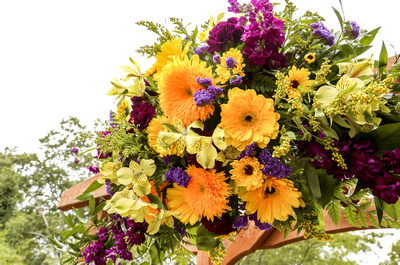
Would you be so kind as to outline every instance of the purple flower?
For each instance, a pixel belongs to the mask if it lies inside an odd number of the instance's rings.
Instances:
[[[219,54],[215,54],[213,57],[214,64],[215,63],[220,63],[220,55]]]
[[[310,26],[310,27],[313,31],[313,35],[315,35],[321,38],[330,46],[334,45],[335,43],[335,38],[331,31],[325,27],[322,23],[312,23]]]
[[[261,151],[259,158],[262,164],[264,164],[264,168],[261,169],[264,175],[272,177],[281,178],[289,176],[292,172],[292,168],[288,165],[281,163],[277,158],[273,157],[272,156],[270,152],[267,148],[266,148]]]
[[[163,159],[164,165],[168,165],[170,161],[171,156],[170,155],[166,155],[166,157],[165,155]]]
[[[236,219],[235,223],[233,223],[232,227],[236,229],[240,229],[248,226],[248,217],[247,215],[243,215],[243,216],[236,217],[238,218]]]
[[[211,78],[204,78],[196,77],[196,82],[201,85],[207,85],[205,86],[212,85],[212,81]]]
[[[166,179],[167,183],[177,182],[177,185],[187,188],[188,185],[191,178],[183,169],[178,167],[176,168],[171,167],[167,173],[166,174]]]
[[[384,172],[384,176],[381,178],[377,179],[376,184],[376,186],[373,191],[373,195],[383,200],[387,203],[389,204],[393,204],[397,202],[399,198],[400,194],[400,180],[395,178],[393,175],[387,172]]]
[[[202,45],[204,46],[200,46],[195,49],[194,53],[200,55],[210,47],[207,45]]]
[[[74,163],[77,164],[79,163],[79,161],[77,157],[74,158]]]
[[[350,23],[349,23],[352,30],[346,30],[345,28],[345,35],[352,39],[356,39],[359,36],[360,32],[360,28],[356,22],[354,21],[350,21]]]
[[[253,221],[254,221],[256,227],[257,227],[261,230],[269,230],[273,227],[272,226],[270,223],[263,223],[257,219],[257,213],[255,213],[250,215],[249,214],[249,219]]]
[[[235,59],[231,56],[229,56],[229,57],[225,59],[227,67],[228,69],[229,67],[229,69],[234,67],[236,64]]]
[[[106,192],[111,196],[112,196],[115,194],[111,191],[112,185],[109,179],[107,179],[105,180],[106,188]]]
[[[216,95],[211,93],[205,89],[203,89],[195,92],[194,96],[194,100],[197,107],[200,107],[208,105],[212,105],[216,98]]]
[[[234,18],[230,18],[225,22],[220,22],[210,31],[209,36],[207,43],[209,47],[207,51],[212,54],[215,52],[219,53],[224,50],[227,44],[229,43],[233,45],[237,45],[240,41],[243,30],[242,27],[238,26],[238,18],[232,17]]]
[[[205,228],[211,232],[221,235],[227,235],[237,230],[233,227],[233,217],[226,213],[219,218],[218,217],[211,221],[204,217],[203,217],[201,221]]]
[[[231,77],[230,80],[230,84],[233,85],[238,85],[242,83],[242,76],[238,75]]]
[[[212,85],[208,87],[207,90],[209,92],[216,95],[219,95],[223,93],[223,89],[220,88],[213,85]]]
[[[176,222],[174,225],[177,230],[182,237],[185,235],[186,229],[183,227],[182,229]]]
[[[241,152],[237,158],[239,160],[247,156],[249,157],[253,154],[256,143],[254,142],[248,146],[247,145],[245,150]]]
[[[74,147],[71,149],[72,153],[77,154],[79,152],[79,148],[75,147]]]
[[[228,1],[230,5],[230,7],[228,7],[228,11],[231,12],[236,13],[236,14],[240,13],[239,6],[240,6],[238,2],[236,1],[238,0],[228,0]]]
[[[92,244],[87,247],[82,253],[83,257],[85,257],[85,264],[87,264],[106,265],[107,260],[105,256],[106,252],[105,251],[103,242],[99,240],[97,240],[92,242]]]
[[[88,170],[94,174],[98,174],[100,171],[98,170],[100,169],[94,166],[90,166],[89,165]]]
[[[129,122],[131,123],[133,122],[137,127],[138,125],[138,130],[141,131],[145,129],[153,118],[157,115],[156,114],[154,106],[149,102],[138,102],[140,103],[136,103],[132,104],[132,110],[130,116]]]

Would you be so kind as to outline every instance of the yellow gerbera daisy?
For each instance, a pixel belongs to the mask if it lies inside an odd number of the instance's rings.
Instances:
[[[232,88],[228,93],[229,100],[227,104],[221,104],[221,126],[225,133],[225,142],[229,145],[236,147],[239,151],[243,151],[249,144],[256,142],[260,148],[265,148],[271,139],[275,139],[278,134],[279,126],[278,122],[280,115],[274,112],[274,102],[271,98],[266,99],[263,95],[259,95],[252,89],[246,90],[242,90],[238,88]]]
[[[313,84],[314,80],[309,80],[309,76],[310,74],[309,70],[304,68],[298,69],[294,66],[293,67],[289,72],[287,77],[286,78],[287,81],[290,82],[290,86],[288,89],[288,94],[289,98],[296,98],[301,97],[301,94],[299,90],[298,91],[299,86],[303,86],[304,91],[308,90],[310,85]]]
[[[294,187],[293,182],[287,179],[280,179],[268,177],[260,188],[256,189],[253,191],[242,191],[238,193],[241,199],[246,202],[246,214],[252,214],[257,212],[257,218],[264,223],[273,223],[276,218],[276,220],[285,221],[293,212],[293,208],[304,207],[305,205],[301,197],[303,195]]]
[[[163,123],[167,123],[172,124],[172,119],[170,119],[164,116],[156,116],[158,117],[152,119],[147,128],[146,131],[148,134],[148,140],[149,144],[155,151],[159,153],[160,157],[163,157],[167,155],[176,155],[183,156],[183,154],[179,153],[173,145],[170,150],[166,151],[157,143],[158,136],[160,131],[162,130],[164,131],[168,131],[167,127],[162,124]]]
[[[230,188],[229,184],[225,182],[225,173],[223,172],[216,173],[216,170],[208,170],[190,165],[186,171],[191,178],[186,189],[174,183],[174,187],[167,190],[167,195],[168,205],[171,211],[181,213],[181,221],[184,223],[194,224],[205,217],[209,220],[213,221],[215,217],[220,217],[228,210],[232,209],[227,205],[230,194]]]
[[[130,109],[130,105],[129,101],[125,99],[121,106],[117,108],[117,115],[118,119],[122,121],[123,120],[122,117],[129,117]]]
[[[263,174],[261,170],[264,166],[259,163],[258,159],[254,157],[249,157],[247,156],[243,158],[235,161],[231,163],[233,169],[228,173],[232,174],[231,179],[235,180],[238,186],[246,187],[247,191],[251,191],[262,186],[263,182]]]
[[[214,106],[210,105],[202,107],[197,107],[194,100],[194,94],[198,91],[204,89],[203,86],[198,84],[195,77],[206,78],[211,78],[213,83],[216,83],[212,78],[212,70],[211,67],[206,68],[206,62],[202,62],[196,54],[190,60],[186,58],[182,61],[176,58],[165,66],[160,74],[158,83],[160,104],[161,108],[166,116],[170,118],[175,117],[182,121],[186,127],[195,121],[200,120],[204,121],[214,112]]]
[[[158,81],[158,78],[159,74],[167,63],[173,61],[173,58],[177,58],[180,60],[184,60],[191,44],[191,42],[187,43],[185,47],[183,49],[182,45],[182,41],[181,38],[176,38],[178,39],[169,40],[162,45],[161,48],[161,52],[158,52],[156,56],[156,61],[151,68],[154,74],[154,79]]]
[[[233,74],[238,75],[245,76],[243,69],[243,68],[247,65],[243,64],[243,57],[241,51],[237,49],[231,48],[228,52],[224,53],[221,59],[221,64],[217,66],[216,72],[218,76],[217,82],[221,82],[221,84],[222,84],[226,83],[229,79],[231,75],[230,70]],[[235,61],[235,65],[231,70],[227,68],[226,59],[230,57],[232,57]]]
[[[304,56],[304,60],[305,60],[307,64],[310,64],[314,62],[315,60],[315,54],[317,53],[308,53]]]

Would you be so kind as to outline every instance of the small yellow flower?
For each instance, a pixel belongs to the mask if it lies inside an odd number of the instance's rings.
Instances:
[[[233,169],[229,172],[231,175],[231,179],[235,180],[238,186],[245,187],[247,191],[251,191],[255,189],[260,188],[263,184],[264,180],[263,179],[263,174],[261,170],[264,166],[259,163],[258,159],[254,157],[249,157],[247,156],[237,161],[237,160],[231,163]]]
[[[309,53],[305,55],[304,60],[305,60],[307,64],[312,64],[315,60],[315,54],[317,53]]]
[[[303,91],[307,92],[309,88],[310,85],[313,84],[314,80],[309,80],[309,76],[310,74],[309,70],[304,68],[298,69],[294,66],[293,67],[289,72],[288,75],[285,79],[286,79],[286,81],[290,82],[290,86],[288,89],[288,94],[289,98],[299,98],[301,97],[301,93],[299,90],[301,87]]]
[[[228,51],[228,52],[224,53],[221,59],[221,64],[217,66],[216,72],[218,76],[217,82],[221,82],[221,84],[223,84],[227,82],[231,76],[231,73],[235,75],[245,76],[243,69],[243,68],[247,65],[243,64],[243,56],[240,50],[232,48]],[[231,69],[227,69],[226,59],[230,57],[232,57],[235,61],[235,66]]]

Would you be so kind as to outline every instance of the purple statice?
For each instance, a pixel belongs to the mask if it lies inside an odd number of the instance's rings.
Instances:
[[[115,194],[111,191],[112,185],[109,179],[105,179],[106,189],[107,194],[110,194],[108,195],[112,196]]]
[[[269,223],[263,223],[259,220],[257,218],[257,213],[255,213],[250,215],[249,216],[249,220],[255,221],[254,222],[256,227],[261,230],[270,230],[272,227],[273,226]]]
[[[208,231],[221,235],[227,235],[237,230],[233,227],[233,217],[226,213],[225,213],[220,217],[214,218],[214,220],[213,221],[209,220],[205,217],[203,217],[201,221],[204,226]]]
[[[245,150],[242,151],[237,158],[239,160],[247,156],[250,157],[251,157],[254,151],[254,149],[256,145],[256,144],[254,141],[253,143],[247,146],[246,146]]]
[[[312,23],[309,27],[313,30],[312,34],[317,36],[323,39],[325,43],[329,45],[329,46],[333,46],[335,43],[335,38],[331,31],[325,27],[322,23]]]
[[[170,161],[171,157],[170,155],[165,155],[163,158],[164,165],[168,165]]]
[[[132,110],[130,116],[129,122],[134,124],[134,125],[138,126],[138,130],[141,131],[145,129],[153,118],[156,116],[156,111],[154,106],[149,102],[141,102],[137,103],[133,101],[132,102]]]
[[[207,50],[209,47],[208,45],[202,45],[204,46],[200,46],[195,49],[194,53],[199,55],[203,54],[203,52]]]
[[[71,149],[72,153],[77,154],[79,152],[79,148],[78,147],[74,147]]]
[[[194,96],[194,100],[197,107],[201,107],[209,105],[212,105],[213,103],[216,99],[216,95],[212,93],[205,89],[203,89],[195,92]]]
[[[223,89],[220,88],[213,85],[210,85],[207,89],[207,91],[213,94],[218,95],[222,94],[223,93]]]
[[[167,173],[165,174],[167,183],[177,182],[177,185],[187,188],[188,185],[191,178],[183,169],[178,167],[176,168],[171,167]]]
[[[221,58],[219,54],[215,54],[213,57],[214,64],[215,63],[220,63],[220,60]]]
[[[207,86],[212,85],[212,81],[211,78],[204,78],[196,77],[196,81],[198,84]]]
[[[242,76],[238,75],[236,75],[230,78],[230,84],[233,85],[238,85],[242,83]]]
[[[183,237],[185,236],[186,231],[185,227],[181,228],[176,222],[174,225],[174,226],[177,230],[179,234]]]
[[[268,69],[278,69],[286,66],[286,59],[285,55],[279,53],[279,49],[282,45],[285,39],[284,30],[284,22],[274,17],[272,12],[272,4],[265,0],[253,0],[252,3],[254,7],[254,10],[249,12],[249,24],[244,27],[244,31],[241,38],[245,43],[243,54],[249,59],[251,65],[263,66]]]
[[[110,109],[109,116],[109,123],[110,127],[115,128],[117,125],[114,120],[115,119],[115,115],[113,111],[111,110]]]
[[[349,25],[350,23],[351,30],[344,29],[345,32],[343,33],[351,39],[357,39],[360,33],[360,26],[354,21],[350,21]]]
[[[237,217],[236,221],[232,224],[232,227],[235,229],[239,229],[244,228],[248,226],[248,220],[249,222],[248,215],[245,215]]]
[[[273,157],[272,156],[270,152],[267,148],[266,148],[261,151],[259,158],[261,162],[265,166],[260,170],[262,171],[264,175],[272,177],[281,178],[289,176],[292,172],[292,168],[290,166],[280,162],[277,158]]]
[[[243,32],[243,28],[238,25],[238,18],[232,17],[225,22],[221,22],[216,25],[209,33],[209,37],[207,43],[209,47],[207,51],[212,54],[215,52],[219,53],[223,51],[227,45],[237,45],[241,38]]]
[[[94,166],[90,166],[89,165],[88,170],[94,174],[96,174],[100,173],[99,168]]]
[[[96,240],[85,249],[82,253],[82,254],[85,259],[85,264],[106,265],[107,261],[106,256],[106,252],[104,248],[104,243],[100,240]]]
[[[229,57],[225,59],[226,64],[228,69],[233,68],[237,63],[236,64],[235,59],[231,56],[229,56]]]

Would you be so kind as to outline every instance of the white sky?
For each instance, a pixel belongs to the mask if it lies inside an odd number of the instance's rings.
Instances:
[[[170,17],[184,18],[184,22],[199,25],[208,19],[210,14],[215,16],[220,12],[225,12],[228,18],[228,0],[204,0],[200,1],[180,0],[154,0],[150,1],[120,0],[111,1],[95,0],[1,0],[0,5],[0,109],[1,116],[0,135],[0,153],[6,146],[11,147],[17,146],[19,152],[38,152],[39,143],[38,139],[46,135],[50,130],[58,128],[61,120],[70,116],[78,117],[83,124],[91,126],[96,118],[108,120],[109,110],[116,108],[112,97],[105,95],[110,86],[109,80],[114,77],[120,78],[119,65],[129,64],[129,56],[141,63],[143,72],[153,63],[135,52],[140,46],[153,43],[157,36],[134,24],[142,19],[162,23]],[[370,30],[382,26],[381,30],[373,44],[377,46],[368,55],[375,53],[375,58],[379,55],[382,39],[384,39],[390,56],[396,53],[389,45],[392,45],[400,52],[400,36],[396,23],[398,2],[394,0],[342,0],[346,19],[355,21],[364,29]],[[296,14],[301,15],[308,9],[321,15],[326,18],[325,26],[339,30],[337,19],[330,6],[340,10],[339,1],[315,0],[293,0],[300,10]],[[284,4],[283,0],[276,1]]]

